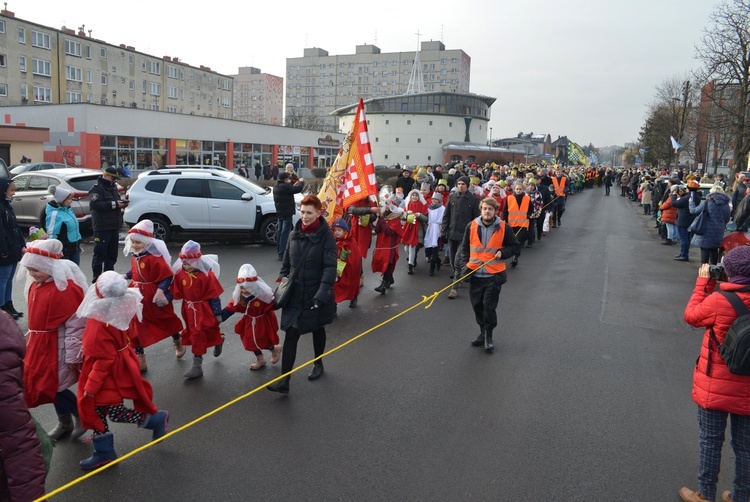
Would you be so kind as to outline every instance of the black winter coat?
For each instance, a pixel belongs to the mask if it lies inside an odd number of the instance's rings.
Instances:
[[[479,203],[479,199],[472,193],[468,191],[462,194],[457,191],[451,194],[445,209],[442,222],[442,236],[448,240],[461,241],[467,226],[474,218],[480,216]]]
[[[320,225],[312,234],[301,232],[301,220],[297,221],[289,236],[289,240],[283,259],[280,277],[290,276],[293,267],[301,267],[293,283],[289,301],[282,311],[280,327],[286,331],[295,326],[302,333],[310,332],[332,322],[336,309],[333,287],[337,276],[337,246],[331,230],[324,217],[320,217]],[[299,263],[306,246],[311,246],[303,263]],[[317,300],[319,307],[313,310],[315,300]]]
[[[45,467],[41,452],[40,443],[35,428],[24,399],[23,388],[23,358],[25,354],[26,345],[21,331],[8,314],[0,311],[0,408],[2,416],[0,420],[0,500],[24,501],[33,500],[43,496],[45,492]]]
[[[15,214],[10,201],[5,200],[5,195],[11,183],[11,179],[0,179],[0,196],[3,200],[0,204],[0,266],[5,266],[14,264],[19,262],[21,258],[23,248],[25,244],[25,238],[17,222]]]
[[[89,191],[93,231],[99,231],[118,230],[122,224],[122,214],[117,202],[121,200],[118,190],[117,184],[109,181],[100,176],[97,182]]]
[[[286,181],[278,181],[278,185],[273,188],[273,194],[277,218],[293,218],[296,209],[294,197],[294,194],[301,193],[304,187],[304,181],[296,185],[293,185]]]
[[[695,194],[694,204],[696,205],[700,203],[701,199],[700,192],[689,192],[678,199],[675,194],[671,194],[672,202],[672,206],[678,209],[678,213],[676,222],[676,226],[686,228],[688,228],[697,215],[690,214],[689,206],[690,198]]]

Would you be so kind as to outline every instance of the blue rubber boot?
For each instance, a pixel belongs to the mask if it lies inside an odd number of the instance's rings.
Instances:
[[[142,427],[146,429],[152,430],[152,441],[160,438],[166,434],[168,425],[169,415],[168,411],[164,410],[160,410],[152,415],[148,415],[143,424]]]
[[[83,460],[79,464],[81,469],[86,470],[92,470],[102,466],[111,462],[117,458],[117,455],[114,449],[113,435],[110,433],[100,436],[95,436],[92,441],[94,448],[93,456]]]

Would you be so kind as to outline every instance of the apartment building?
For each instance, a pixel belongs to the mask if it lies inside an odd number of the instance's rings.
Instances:
[[[367,44],[356,46],[356,54],[332,55],[322,48],[306,48],[302,58],[287,58],[286,93],[286,120],[297,120],[299,126],[317,126],[322,130],[338,131],[339,118],[330,114],[335,110],[358,102],[360,97],[366,99],[401,95],[406,93],[414,66],[417,51],[383,53],[377,46]],[[469,93],[471,58],[461,49],[446,50],[441,41],[425,41],[420,44],[419,59],[426,92],[444,92]]]
[[[204,66],[194,67],[170,56],[157,57],[137,51],[133,46],[115,45],[93,38],[83,25],[77,31],[64,27],[57,29],[16,18],[13,12],[0,9],[0,106],[56,104],[79,102],[221,118],[232,118],[233,77],[219,74]]]
[[[260,69],[252,67],[239,67],[238,74],[230,76],[234,79],[234,98],[233,119],[249,122],[272,125],[283,125],[283,78],[266,73],[262,73]]]

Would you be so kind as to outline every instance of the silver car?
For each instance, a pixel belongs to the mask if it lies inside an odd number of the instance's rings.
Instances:
[[[36,162],[32,163],[18,164],[11,167],[10,172],[12,178],[18,175],[26,172],[59,169],[66,169],[70,168],[66,164],[51,162]]]
[[[65,168],[50,170],[25,172],[14,177],[13,181],[16,185],[16,192],[13,198],[12,206],[16,215],[19,225],[45,227],[45,210],[47,202],[53,200],[47,188],[52,185],[59,185],[71,191],[74,195],[73,202],[71,206],[81,227],[86,228],[90,226],[89,190],[97,181],[101,173],[97,170],[76,168]]]

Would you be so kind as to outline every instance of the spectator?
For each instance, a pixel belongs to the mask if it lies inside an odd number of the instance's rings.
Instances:
[[[111,166],[104,169],[96,184],[89,190],[92,221],[94,236],[94,245],[92,262],[93,280],[94,284],[102,271],[113,270],[117,259],[119,235],[119,230],[122,224],[122,209],[128,204],[121,200],[116,181],[118,177],[117,170]]]
[[[689,208],[691,213],[696,216],[706,209],[709,217],[707,226],[705,232],[701,235],[693,235],[691,243],[692,245],[701,249],[701,264],[708,263],[714,265],[718,263],[718,252],[722,242],[726,225],[730,218],[729,201],[729,197],[724,194],[720,186],[715,186],[711,188],[710,193],[702,202],[696,205],[692,197],[689,201]]]
[[[20,260],[25,242],[24,236],[19,227],[11,202],[16,190],[16,186],[11,179],[0,179],[0,193],[4,199],[0,205],[0,309],[6,311],[15,319],[20,318],[23,314],[15,310],[12,301],[12,292],[13,278],[17,265]]]
[[[292,220],[295,213],[295,207],[294,194],[301,193],[304,188],[304,179],[299,179],[293,186],[291,176],[286,172],[279,174],[277,186],[273,190],[273,194],[277,218],[277,250],[278,260],[282,261],[284,256],[290,231],[292,227]]]

